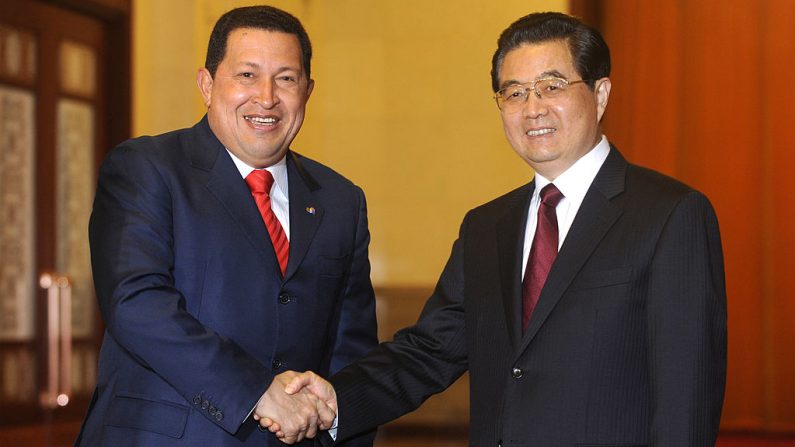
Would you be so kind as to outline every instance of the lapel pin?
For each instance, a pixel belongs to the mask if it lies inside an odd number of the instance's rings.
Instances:
[[[310,206],[311,207],[306,207],[306,212],[313,215],[315,214],[316,210],[315,208]]]

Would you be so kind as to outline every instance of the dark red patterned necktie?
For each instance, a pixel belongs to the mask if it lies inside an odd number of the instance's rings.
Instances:
[[[253,171],[247,176],[245,180],[249,187],[268,231],[275,251],[282,275],[284,277],[288,260],[289,250],[289,242],[284,231],[271,206],[271,201],[269,193],[274,182],[273,175],[268,171],[263,169]]]
[[[551,182],[541,190],[540,195],[541,201],[538,212],[538,221],[533,241],[528,258],[523,281],[522,294],[523,305],[522,322],[523,334],[527,327],[549,272],[558,252],[558,229],[556,211],[556,206],[564,196]]]

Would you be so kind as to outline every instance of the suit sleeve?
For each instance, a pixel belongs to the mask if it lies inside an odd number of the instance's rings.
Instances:
[[[467,369],[464,305],[463,261],[462,244],[460,239],[453,245],[453,250],[434,292],[426,304],[416,324],[398,332],[392,342],[383,343],[365,358],[344,369],[330,379],[337,393],[340,414],[338,439],[343,440],[354,434],[371,429],[416,409],[429,397],[446,389]]]
[[[356,190],[357,208],[353,253],[350,264],[350,270],[346,280],[338,308],[339,315],[335,333],[330,337],[331,353],[328,369],[330,374],[335,373],[352,362],[364,356],[377,345],[377,328],[374,293],[370,279],[370,267],[368,254],[369,236],[366,202],[363,192],[357,186]]]
[[[329,341],[331,345],[330,358],[328,364],[328,373],[333,374],[370,352],[378,344],[374,293],[370,279],[370,267],[368,254],[369,236],[366,202],[364,194],[358,186],[355,190],[358,205],[356,219],[354,245],[349,271],[338,308],[337,326]],[[374,431],[348,440],[340,445],[347,447],[359,447],[372,446],[375,435]]]
[[[716,439],[724,393],[726,369],[726,299],[722,249],[716,217],[710,204],[703,195],[693,192],[684,197],[671,214],[658,242],[650,270],[649,297],[647,305],[649,358],[653,392],[653,417],[651,431],[651,446],[713,446]]]
[[[199,407],[204,400],[215,409],[214,414],[204,409],[200,412],[230,433],[236,432],[272,379],[270,371],[250,356],[232,341],[207,328],[187,311],[184,297],[176,288],[172,273],[174,265],[171,194],[167,182],[156,166],[140,151],[122,147],[111,152],[100,171],[97,191],[89,229],[92,262],[96,291],[108,335],[139,363],[159,376],[181,394],[189,404]]]

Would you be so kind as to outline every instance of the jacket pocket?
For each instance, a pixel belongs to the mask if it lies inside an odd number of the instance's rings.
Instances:
[[[142,396],[120,394],[115,396],[109,407],[104,421],[104,425],[148,431],[174,438],[181,438],[184,432],[190,408],[173,402],[151,400]]]
[[[624,284],[631,280],[632,272],[632,267],[623,267],[613,269],[595,272],[588,272],[579,277],[572,283],[571,290],[592,289],[617,285]],[[582,444],[583,447],[590,446],[587,444]],[[629,447],[634,447],[630,445]]]
[[[343,276],[350,262],[350,255],[346,255],[339,257],[320,256],[320,276],[339,277]]]

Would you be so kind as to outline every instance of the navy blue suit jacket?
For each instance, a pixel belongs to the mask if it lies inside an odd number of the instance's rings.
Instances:
[[[226,150],[213,134],[205,118],[193,127],[157,136],[129,140],[112,151],[102,166],[89,230],[95,287],[106,329],[100,356],[96,391],[77,444],[83,446],[196,446],[281,445],[270,433],[261,433],[248,415],[275,375],[286,370],[313,370],[329,375],[366,353],[377,343],[374,301],[368,257],[369,236],[364,195],[361,189],[329,168],[292,152],[288,153],[290,248],[287,272],[282,280],[268,233],[247,186]],[[358,443],[371,444],[370,436]]]

